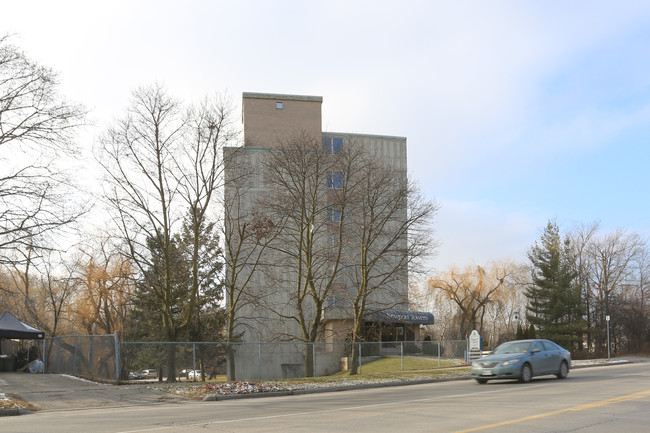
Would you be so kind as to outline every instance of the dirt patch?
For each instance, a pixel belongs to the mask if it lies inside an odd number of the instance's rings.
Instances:
[[[27,409],[31,411],[37,411],[41,409],[34,405],[23,399],[23,398],[16,394],[10,393],[6,393],[6,400],[0,400],[0,408],[5,409]],[[2,402],[7,403],[7,405],[3,405]]]

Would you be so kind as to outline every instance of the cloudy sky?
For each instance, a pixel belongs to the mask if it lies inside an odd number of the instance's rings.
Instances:
[[[408,138],[409,170],[428,196],[437,200],[441,208],[435,228],[441,245],[433,265],[436,270],[503,259],[522,260],[547,220],[554,219],[566,230],[576,223],[599,221],[605,230],[623,228],[650,237],[650,1],[562,1],[252,1],[190,0],[174,1],[68,1],[0,0],[0,34],[14,34],[12,41],[34,59],[59,72],[63,94],[89,108],[95,125],[81,143],[87,149],[106,123],[123,115],[133,88],[162,81],[176,97],[194,101],[212,93],[228,93],[238,105],[243,91],[323,96],[324,130],[402,136]]]

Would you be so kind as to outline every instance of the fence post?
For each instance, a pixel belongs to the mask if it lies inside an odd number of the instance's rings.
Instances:
[[[401,367],[401,371],[404,371],[404,341],[400,342],[400,349]]]
[[[94,335],[91,335],[90,339],[91,339],[90,361],[91,369],[91,378],[93,378],[94,380],[95,374],[95,366],[94,347]]]
[[[76,366],[77,362],[78,344],[78,336],[75,336],[75,346],[73,358],[73,375],[75,375],[77,374],[77,370]]]
[[[316,371],[317,364],[316,363],[316,344],[314,341],[312,344],[312,348],[313,366],[313,377],[315,377],[317,376]]]
[[[43,375],[47,370],[48,365],[47,352],[47,339],[43,338],[43,350],[42,355],[44,366],[43,371]]]
[[[116,330],[114,334],[115,348],[115,361],[116,377],[116,381],[119,385],[120,379],[120,361],[119,340],[118,333]]]
[[[359,343],[359,374],[362,374],[362,345],[363,344]]]
[[[259,379],[261,382],[262,378],[262,344],[260,343],[258,343],[258,347],[259,365]]]
[[[441,360],[440,345],[440,341],[437,342],[438,350],[438,366],[440,369],[441,365]]]
[[[193,381],[196,381],[196,343],[193,343]],[[203,370],[201,373],[203,374]]]
[[[57,347],[57,373],[61,374],[61,337],[58,337],[59,341],[59,343]]]

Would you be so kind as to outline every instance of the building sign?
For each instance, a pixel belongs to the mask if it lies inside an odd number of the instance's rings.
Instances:
[[[469,349],[470,351],[475,350],[481,350],[481,339],[480,335],[477,330],[473,330],[470,335],[469,338]]]
[[[385,311],[377,312],[370,317],[370,321],[389,323],[420,324],[434,324],[434,317],[432,313],[426,312],[409,311],[389,310],[383,310]]]

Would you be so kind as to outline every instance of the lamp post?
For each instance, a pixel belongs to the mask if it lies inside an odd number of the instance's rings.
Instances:
[[[513,318],[515,322],[515,338],[518,338],[517,333],[519,329],[519,311],[515,311],[513,314]]]
[[[611,358],[610,347],[610,315],[606,315],[607,331],[607,346],[608,360],[612,359]]]

